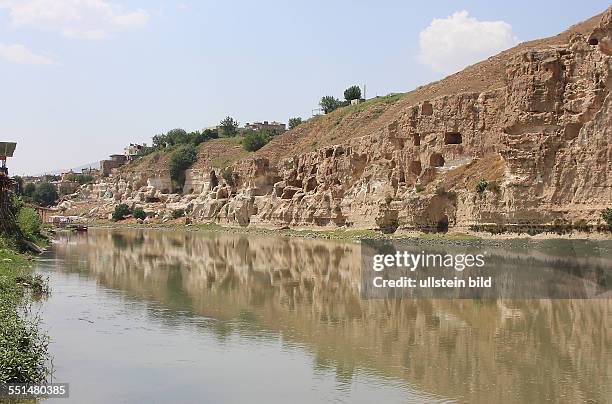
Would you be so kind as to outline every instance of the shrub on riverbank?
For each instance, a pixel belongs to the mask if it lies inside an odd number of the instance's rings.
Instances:
[[[47,381],[50,371],[47,365],[49,357],[48,350],[48,338],[39,331],[39,319],[31,315],[29,308],[31,300],[47,290],[46,281],[30,274],[27,261],[23,256],[5,249],[0,249],[0,383],[38,383]],[[10,240],[0,239],[0,246],[5,247],[12,244]]]
[[[138,207],[134,209],[132,213],[133,217],[136,219],[144,220],[146,218],[146,214],[142,207]]]
[[[113,221],[118,221],[123,219],[130,214],[131,214],[131,210],[127,204],[120,204],[116,206],[112,216]]]
[[[609,227],[612,227],[612,208],[607,208],[602,211],[602,219],[607,223]]]

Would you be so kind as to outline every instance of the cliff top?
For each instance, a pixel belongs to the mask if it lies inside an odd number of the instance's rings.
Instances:
[[[567,44],[572,36],[576,34],[587,36],[598,26],[604,14],[612,10],[612,8],[589,19],[574,25],[556,36],[524,42],[487,59],[467,67],[461,71],[439,80],[417,88],[410,92],[371,99],[362,104],[340,108],[326,115],[313,117],[297,127],[277,137],[260,150],[254,153],[254,157],[267,157],[273,165],[285,157],[292,156],[296,151],[303,153],[339,143],[347,139],[364,136],[385,127],[415,104],[442,96],[467,92],[481,92],[502,87],[504,83],[506,64],[513,56],[528,50]]]

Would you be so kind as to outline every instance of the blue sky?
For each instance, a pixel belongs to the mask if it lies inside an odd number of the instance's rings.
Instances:
[[[367,84],[367,97],[408,91],[518,42],[553,35],[603,10],[610,4],[605,1],[524,1],[502,2],[480,1],[440,1],[418,2],[394,1],[184,1],[72,0],[0,0],[0,140],[18,141],[17,150],[9,165],[13,174],[36,173],[97,161],[119,151],[129,142],[149,142],[153,135],[179,126],[191,130],[214,125],[228,114],[241,123],[258,120],[286,120],[294,116],[309,117],[323,94],[341,97],[343,89],[353,84]]]

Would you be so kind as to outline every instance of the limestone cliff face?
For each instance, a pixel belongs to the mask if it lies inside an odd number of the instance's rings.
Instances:
[[[115,201],[142,204],[158,213],[179,206],[189,208],[192,219],[235,225],[318,226],[382,229],[386,230],[486,226],[555,225],[580,222],[597,225],[601,210],[612,205],[612,185],[611,100],[612,10],[608,10],[588,35],[573,34],[567,43],[534,47],[510,55],[506,60],[502,85],[482,91],[462,91],[421,101],[397,110],[393,117],[367,134],[303,153],[296,149],[279,160],[263,156],[247,157],[233,164],[231,175],[208,166],[189,169],[183,195],[167,194],[171,184],[163,174],[144,176],[113,175],[107,182],[97,184],[85,194],[92,199],[113,195]],[[490,184],[485,192],[476,192],[476,185],[483,178]]]

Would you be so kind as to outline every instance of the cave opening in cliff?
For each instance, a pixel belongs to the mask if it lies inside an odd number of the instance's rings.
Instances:
[[[420,146],[421,142],[420,135],[417,133],[416,133],[412,135],[413,139],[413,142],[414,146]]]
[[[448,217],[449,216],[445,215],[437,222],[436,230],[439,232],[447,232],[449,227],[449,222]]]
[[[420,161],[413,161],[410,163],[409,170],[410,172],[418,176],[419,175],[420,175],[422,170],[421,163]]]
[[[210,188],[211,190],[218,186],[219,182],[214,170],[210,172]]]
[[[421,109],[421,115],[425,116],[429,116],[433,114],[433,108],[432,104],[427,101],[426,101],[422,104]]]
[[[598,39],[596,38],[591,38],[588,43],[590,44],[588,45],[594,46],[598,45]]]
[[[448,145],[449,144],[461,144],[462,142],[462,134],[457,132],[446,132],[444,138],[444,143]]]
[[[440,167],[444,166],[445,162],[445,161],[443,157],[440,153],[433,153],[430,157],[429,161],[429,165],[432,167]]]

